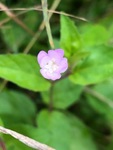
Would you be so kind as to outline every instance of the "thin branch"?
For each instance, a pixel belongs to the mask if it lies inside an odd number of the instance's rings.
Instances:
[[[82,17],[77,16],[66,13],[52,10],[47,10],[47,12],[55,13],[56,14],[68,16],[73,18],[78,19],[83,21],[88,22],[88,20]],[[30,7],[32,8],[14,8],[4,9],[0,9],[0,11],[9,11],[7,10],[14,11],[18,11],[27,10],[31,11],[35,10],[38,11],[36,10],[40,11],[44,11],[40,8],[34,7]]]
[[[45,24],[43,20],[39,27],[38,31],[36,33],[27,46],[24,51],[25,54],[27,54],[33,46],[37,40],[40,36],[40,35],[43,30],[45,26]],[[61,0],[54,0],[54,1],[50,9],[55,10],[59,4]],[[49,13],[49,19],[52,17],[53,13]]]
[[[3,127],[1,125],[0,127],[0,131],[1,133],[8,134],[19,140],[19,141],[32,148],[38,150],[56,150],[46,145],[36,141],[28,137],[14,131]]]
[[[84,91],[89,94],[95,97],[99,100],[105,103],[110,107],[113,109],[113,101],[112,100],[97,92],[88,87],[85,87]]]
[[[0,139],[0,146],[2,150],[6,150],[6,148],[5,144],[1,138]]]
[[[1,21],[0,22],[0,26],[1,26],[11,20],[13,18],[6,17],[8,18],[6,18]],[[29,11],[30,10],[26,10],[22,11],[14,15],[16,16],[13,17],[17,17]]]
[[[10,10],[2,3],[0,3],[0,6],[1,10],[4,10],[7,16],[14,20],[14,21],[18,24],[31,35],[33,36],[34,35],[33,31],[32,31],[19,19],[17,17],[14,13],[10,12],[12,11]]]
[[[44,21],[45,24],[48,37],[49,43],[52,49],[54,49],[54,44],[51,30],[48,16],[47,7],[47,0],[41,0],[42,4],[43,13]]]

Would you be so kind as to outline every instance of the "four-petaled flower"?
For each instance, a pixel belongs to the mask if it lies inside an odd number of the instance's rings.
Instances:
[[[47,54],[45,51],[40,51],[37,57],[38,62],[41,68],[40,71],[43,77],[47,79],[54,80],[60,79],[61,77],[61,73],[63,73],[67,70],[68,66],[67,58],[64,58],[64,51],[61,49],[58,49],[54,50],[49,50]]]

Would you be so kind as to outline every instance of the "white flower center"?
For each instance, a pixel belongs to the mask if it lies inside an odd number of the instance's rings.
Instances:
[[[48,73],[52,73],[58,69],[58,64],[57,66],[56,62],[54,58],[48,62],[45,66],[45,70],[46,69],[50,72]]]

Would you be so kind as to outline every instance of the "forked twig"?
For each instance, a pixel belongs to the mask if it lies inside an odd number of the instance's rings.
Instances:
[[[88,20],[82,17],[77,16],[73,15],[67,13],[61,12],[54,10],[49,9],[48,11],[47,9],[48,12],[56,14],[68,16],[73,18],[78,19],[83,21],[88,22]],[[14,11],[20,11],[27,10],[31,11],[35,10],[38,11],[36,10],[41,11],[43,11],[42,8],[32,7],[28,8],[14,8],[4,9],[0,9],[0,11],[9,11],[7,10]]]
[[[39,150],[56,150],[46,145],[36,141],[28,137],[14,131],[3,127],[1,125],[0,127],[0,131],[1,133],[8,134],[17,139],[26,145],[34,149]]]
[[[34,35],[33,31],[32,31],[19,19],[18,18],[12,11],[11,13],[11,9],[10,11],[3,3],[0,3],[0,10],[2,10],[3,9],[7,16],[14,20],[17,24],[18,24],[31,35],[33,36]]]
[[[28,53],[38,39],[41,33],[45,27],[45,24],[43,20],[42,23],[40,25],[38,30],[34,36],[28,44],[23,52],[23,53],[27,54],[25,53]],[[54,12],[55,10],[59,4],[61,0],[54,0],[54,1],[50,9],[52,9]],[[53,13],[49,13],[48,18],[49,16],[49,19],[52,17]]]

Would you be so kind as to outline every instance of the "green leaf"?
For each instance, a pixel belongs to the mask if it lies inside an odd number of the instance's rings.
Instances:
[[[32,102],[30,98],[27,97],[27,96],[20,92],[12,91],[5,90],[5,91],[0,93],[0,115],[2,118],[5,124],[5,125],[9,126],[9,121],[11,124],[11,122],[13,123],[21,121],[25,123],[25,122],[30,123],[32,123],[32,120],[35,116],[36,110],[35,106]]]
[[[14,55],[8,54],[10,55],[0,55],[0,77],[17,84],[18,85],[24,88],[35,91],[43,91],[48,89],[50,85],[49,82],[42,77],[39,71],[39,67],[36,60],[36,57],[30,55],[20,54]]]
[[[58,150],[96,150],[96,147],[88,130],[81,121],[74,116],[70,114],[68,114],[64,115],[63,113],[56,111],[50,112],[46,111],[42,111],[39,116],[37,121],[38,123],[39,128],[37,134],[37,138],[39,141],[49,145]]]
[[[82,33],[81,36],[81,37],[83,41],[83,47],[85,48],[90,47],[96,45],[100,45],[106,43],[107,43],[107,42],[109,38],[109,34],[105,27],[101,25],[98,24],[96,25],[87,24],[80,29],[82,30],[81,33]]]
[[[80,36],[76,27],[74,24],[68,17],[61,15],[61,39],[60,43],[62,48],[63,48],[65,52],[65,56],[69,58],[71,56],[77,51],[81,49],[81,41]]]
[[[113,76],[113,49],[112,47],[108,47],[103,45],[100,46],[92,47],[90,51],[89,49],[90,54],[89,56],[79,63],[77,67],[75,69],[73,73],[70,77],[70,80],[75,83],[77,84],[86,85],[94,83],[97,83],[106,79]]]
[[[95,111],[101,114],[111,123],[113,123],[113,89],[112,91],[113,87],[113,80],[109,80],[111,81],[107,81],[100,84],[95,85],[92,89],[101,95],[101,97],[104,97],[104,100],[99,99],[100,97],[99,95],[98,98],[90,95],[91,94],[87,94],[86,96],[89,103]]]
[[[72,83],[67,79],[63,79],[65,80],[62,80],[58,82],[56,82],[53,88],[53,106],[56,108],[66,109],[68,107],[78,100],[83,89],[83,87],[79,85],[76,85]],[[44,100],[44,102],[48,104],[49,106],[49,102],[50,94],[49,92],[42,92],[42,96]]]

